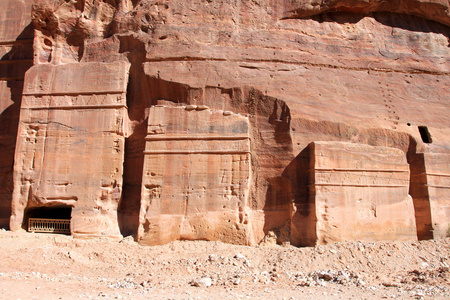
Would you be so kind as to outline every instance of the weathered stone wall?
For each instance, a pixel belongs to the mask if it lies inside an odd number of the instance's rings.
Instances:
[[[427,154],[424,155],[424,164],[426,167],[425,173],[426,177],[426,185],[428,189],[428,201],[430,208],[430,213],[432,228],[433,238],[440,238],[450,236],[450,188],[449,190],[450,182],[450,167],[449,162],[450,158],[450,154]]]
[[[310,196],[315,203],[316,234],[318,243],[325,244],[331,242],[360,239],[371,240],[400,240],[417,238],[413,201],[408,194],[410,177],[410,173],[404,152],[397,149],[339,142],[316,142],[311,145],[310,174],[309,183]],[[301,229],[302,224],[295,224],[297,228]]]
[[[115,236],[120,236],[117,218],[117,209],[121,198],[126,118],[126,90],[129,64],[122,62],[117,63],[85,63],[74,66],[70,64],[58,66],[47,64],[33,66],[27,73],[21,108],[15,161],[14,190],[12,202],[11,230],[17,230],[26,224],[27,211],[37,207],[72,207],[72,215],[71,230],[72,234],[85,234]]]
[[[13,185],[13,166],[20,106],[23,87],[23,81],[25,72],[33,63],[33,29],[30,25],[31,19],[31,5],[33,1],[29,0],[25,1],[2,1],[2,9],[0,13],[0,228],[9,228],[9,220],[11,213],[11,204]]]
[[[179,239],[196,239],[217,240],[245,244],[251,243],[251,226],[249,218],[248,198],[251,175],[249,123],[247,118],[225,111],[212,111],[203,106],[166,107],[157,105],[151,107],[149,116],[142,187],[139,241],[150,244],[160,244]]]
[[[121,202],[111,205],[114,217],[110,229],[117,233],[117,225],[123,234],[137,234],[144,244],[160,243],[179,238],[221,240],[238,243],[257,243],[270,231],[275,231],[279,242],[288,241],[302,246],[347,239],[390,239],[431,238],[445,235],[449,222],[447,168],[450,152],[449,3],[432,0],[367,1],[351,0],[314,2],[309,0],[207,1],[96,0],[60,1],[40,0],[32,6],[34,33],[34,66],[26,76],[24,100],[40,109],[21,107],[21,120],[39,127],[38,133],[48,132],[49,142],[53,136],[73,148],[78,133],[69,128],[84,120],[84,125],[105,133],[88,137],[101,145],[98,150],[83,146],[85,164],[93,158],[93,165],[74,175],[75,166],[70,165],[67,182],[84,182],[94,190],[71,193],[77,200],[72,213],[72,223],[77,225],[77,205],[94,194],[99,182],[107,180],[100,197],[107,200],[119,185]],[[199,151],[216,147],[227,149],[233,138],[232,129],[224,134],[231,140],[183,141],[182,134],[174,129],[179,141],[151,141],[153,125],[187,126],[193,114],[214,114],[230,110],[233,115],[221,116],[224,120],[238,117],[248,120],[248,154],[233,155],[165,153],[173,148],[178,151]],[[13,205],[13,228],[26,227],[19,219],[26,215],[26,207],[46,205],[32,187],[27,197],[23,188],[25,175],[24,166],[33,161],[34,149],[25,148],[27,131],[20,126],[17,147],[13,149],[16,126],[5,132],[4,174],[10,174],[12,158],[15,152],[15,187]],[[213,179],[224,170],[245,174],[237,193],[238,205],[231,198],[228,205],[222,204],[224,188]],[[38,166],[40,176],[31,181],[36,185],[51,182],[55,193],[59,176],[55,166]],[[120,80],[121,108],[104,108],[112,96],[104,87]],[[2,215],[6,218],[12,192],[12,174],[5,177]],[[26,89],[61,84],[61,91],[41,98]],[[119,154],[114,154],[110,167],[120,170],[112,176],[102,165],[116,148],[115,139],[119,141]],[[213,225],[207,215],[221,215],[223,206],[227,207],[233,229],[218,217]],[[376,174],[377,187],[355,185],[354,181],[372,178],[370,174]],[[108,123],[118,115],[123,119],[123,129],[120,133]],[[95,215],[99,208],[87,199],[82,212]],[[16,110],[12,121],[2,114],[0,121],[17,125],[19,102],[14,102]],[[394,216],[382,213],[394,206],[403,206],[405,213]],[[322,156],[315,146],[328,149],[331,158],[316,165]],[[161,232],[162,219],[170,221],[174,229]],[[193,136],[209,124],[192,123]],[[6,93],[0,104],[5,108],[15,97]],[[200,202],[176,209],[187,197]],[[210,107],[204,111],[185,111],[190,106]],[[243,164],[238,166],[222,160],[229,156]],[[374,162],[367,170],[360,166],[366,159],[365,152],[368,162]],[[43,129],[53,120],[64,125]],[[109,231],[99,227],[91,230],[98,235]],[[333,207],[326,213],[334,221],[324,219],[324,207]],[[93,102],[98,108],[78,108]],[[36,157],[46,157],[45,152],[36,150]],[[17,21],[20,17],[11,15],[4,19]],[[338,182],[343,186],[330,188],[325,186]],[[343,211],[347,211],[354,218],[343,218]],[[323,169],[340,169],[328,174]],[[199,167],[189,167],[197,159]],[[204,195],[200,193],[201,187],[208,188]],[[389,186],[391,181],[400,182],[394,187]],[[376,217],[370,202],[377,207]],[[66,161],[59,157],[48,161]],[[73,81],[70,74],[80,74]],[[127,77],[116,81],[115,75]],[[195,193],[186,192],[193,185]],[[48,102],[59,107],[50,109]],[[175,163],[181,167],[168,168]],[[398,165],[401,171],[392,171]]]

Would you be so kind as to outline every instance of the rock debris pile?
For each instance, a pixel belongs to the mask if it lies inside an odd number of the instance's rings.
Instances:
[[[121,243],[101,239],[87,240],[78,240],[71,237],[36,234],[15,234],[8,232],[0,232],[0,258],[2,262],[2,271],[0,275],[0,295],[8,299],[20,295],[36,295],[40,298],[51,295],[73,298],[82,297],[117,299],[146,299],[150,297],[158,299],[175,299],[216,298],[233,299],[238,296],[259,299],[271,298],[280,299],[312,299],[325,296],[333,298],[361,298],[446,299],[450,293],[450,238],[433,241],[409,242],[343,242],[331,245],[301,248],[290,246],[239,246],[214,242],[192,241],[177,241],[161,246],[144,247],[127,238]]]

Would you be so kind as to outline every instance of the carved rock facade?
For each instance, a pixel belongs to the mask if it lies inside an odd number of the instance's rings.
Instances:
[[[228,112],[210,110],[205,107],[197,106],[166,107],[158,105],[150,108],[146,145],[141,200],[139,238],[143,243],[154,244],[164,243],[178,239],[195,239],[218,240],[248,244],[250,240],[250,232],[248,198],[251,176],[250,143],[248,118]]]
[[[356,239],[379,240],[430,239],[448,235],[450,223],[450,89],[449,6],[446,2],[430,0],[372,1],[347,0],[337,1],[213,1],[89,0],[6,1],[6,11],[0,20],[7,30],[1,31],[0,122],[1,161],[0,222],[12,230],[26,229],[28,218],[69,218],[73,235],[117,237],[134,233],[142,244],[160,244],[179,239],[202,239],[244,244],[258,244],[270,230],[276,233],[279,242],[306,245]]]
[[[12,201],[11,231],[22,227],[27,214],[33,215],[33,209],[41,207],[63,207],[72,208],[71,232],[75,235],[84,234],[115,236],[120,235],[117,218],[117,210],[121,197],[125,138],[124,134],[126,115],[126,92],[129,63],[86,63],[75,67],[71,64],[56,66],[49,64],[36,65],[27,72],[22,100],[15,159],[14,190]]]

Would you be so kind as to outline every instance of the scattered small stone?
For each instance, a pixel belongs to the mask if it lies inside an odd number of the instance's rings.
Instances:
[[[145,288],[150,286],[150,282],[148,281],[143,281],[143,283],[142,281],[140,285]]]
[[[119,281],[113,284],[110,284],[109,286],[110,288],[123,289],[135,289],[143,286],[132,281],[126,280],[121,280],[123,281]]]
[[[130,235],[131,236],[128,236],[126,237],[119,241],[121,242],[118,243],[131,244],[135,243],[134,237]]]
[[[318,275],[320,279],[324,279],[325,281],[329,281],[334,279],[335,275],[330,272],[329,272],[322,271],[318,272]]]
[[[322,254],[326,252],[325,251],[321,246],[317,246],[316,249],[316,250],[318,254]]]
[[[345,284],[349,282],[350,280],[350,275],[343,271],[341,271],[339,275],[336,277],[336,281],[341,284]]]
[[[276,234],[272,231],[269,231],[268,233],[263,239],[260,244],[266,246],[272,246],[277,245],[277,238]]]
[[[239,253],[237,253],[234,257],[235,259],[239,259],[246,260],[246,257],[243,255]]]
[[[365,286],[366,284],[366,282],[360,279],[357,279],[356,285],[359,286]]]
[[[211,262],[216,261],[217,258],[215,254],[211,254],[208,258],[209,261]]]
[[[208,277],[203,277],[205,278],[199,278],[201,279],[191,281],[190,284],[193,286],[207,288],[205,287],[210,287],[212,284],[212,279]]]

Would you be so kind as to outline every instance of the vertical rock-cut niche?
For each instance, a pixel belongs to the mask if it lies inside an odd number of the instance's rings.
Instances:
[[[450,154],[446,153],[435,153],[431,154],[424,154],[424,160],[425,164],[429,199],[433,232],[433,238],[437,239],[450,236],[450,163]]]
[[[173,107],[156,105],[151,107],[148,121],[142,189],[139,232],[138,237],[140,243],[153,245],[181,239],[192,240],[220,240],[224,242],[243,244],[251,243],[251,226],[249,220],[248,196],[251,177],[249,122],[247,118],[230,112],[214,111],[202,106],[177,106]]]
[[[416,211],[416,221],[418,224],[418,239],[436,239],[450,236],[450,168],[449,164],[450,160],[450,154],[446,153],[417,153],[411,157],[411,179],[412,183],[410,192],[414,200],[414,204]]]
[[[121,198],[124,151],[124,132],[126,116],[126,90],[128,79],[129,63],[120,62],[116,63],[83,63],[60,65],[43,64],[32,67],[26,75],[21,109],[14,168],[14,188],[10,226],[12,230],[26,229],[24,214],[29,208],[57,206],[72,206],[71,223],[71,234],[77,235],[121,237],[117,220],[117,208]]]
[[[28,0],[19,1],[13,0],[2,1],[2,9],[0,12],[0,228],[9,228],[9,223],[11,212],[11,204],[13,185],[13,168],[16,140],[20,109],[20,104],[22,95],[24,74],[33,65],[33,28],[29,25],[30,21],[30,17],[29,12],[32,1]]]

